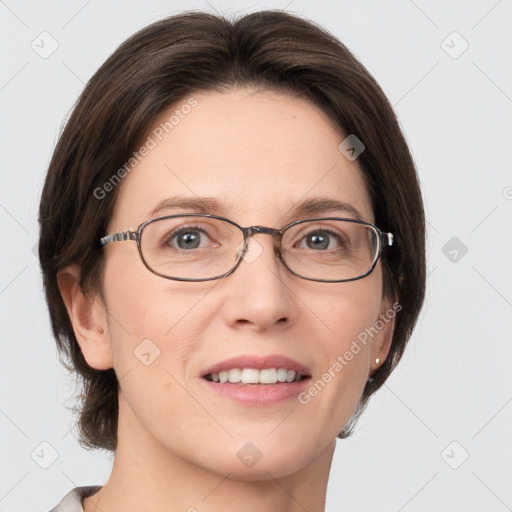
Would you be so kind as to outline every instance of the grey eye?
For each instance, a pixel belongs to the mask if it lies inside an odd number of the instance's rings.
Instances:
[[[192,232],[187,232],[189,233],[180,234],[177,239],[177,243],[180,249],[184,249],[197,248],[200,242],[200,235]]]
[[[183,228],[179,230],[172,233],[168,238],[168,244],[175,248],[186,250],[189,249],[196,249],[201,247],[202,238],[204,237],[209,238],[207,234],[203,229],[193,228]]]
[[[330,240],[330,236],[327,232],[318,232],[309,234],[306,238],[306,243],[309,249],[324,249],[328,248]]]

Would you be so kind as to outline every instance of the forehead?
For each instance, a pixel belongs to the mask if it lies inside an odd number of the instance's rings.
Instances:
[[[358,161],[349,161],[337,148],[346,136],[319,108],[302,99],[272,91],[257,92],[253,90],[245,89],[226,92],[204,92],[192,94],[165,111],[158,117],[143,144],[148,150],[140,150],[138,161],[122,181],[111,225],[116,229],[133,227],[154,216],[157,205],[162,205],[168,197],[189,199],[214,198],[218,208],[213,213],[228,216],[243,225],[264,224],[271,226],[295,219],[285,217],[301,202],[314,200],[319,198],[343,202],[358,211],[364,220],[373,221],[371,202]]]

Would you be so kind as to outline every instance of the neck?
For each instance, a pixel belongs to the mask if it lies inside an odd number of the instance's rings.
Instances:
[[[325,500],[328,478],[336,442],[331,443],[313,460],[297,471],[285,472],[284,476],[275,476],[268,470],[260,471],[258,479],[237,479],[235,471],[228,471],[224,474],[218,473],[174,453],[160,443],[141,426],[124,400],[121,393],[119,397],[119,411],[118,444],[115,455],[113,468],[109,479],[99,492],[84,501],[84,512],[138,512],[142,510],[153,512],[185,511],[190,512],[233,512],[241,510],[252,512],[264,510],[278,510],[282,512],[324,512]]]

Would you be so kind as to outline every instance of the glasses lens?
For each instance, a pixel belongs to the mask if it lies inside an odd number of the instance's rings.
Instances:
[[[231,270],[238,260],[238,251],[243,247],[243,233],[232,224],[220,219],[197,216],[183,216],[158,219],[145,225],[141,237],[141,252],[146,265],[157,273],[172,278],[193,280],[208,279],[223,275]]]
[[[318,219],[295,224],[283,233],[282,244],[282,256],[288,267],[297,274],[305,278],[336,281],[354,279],[365,275],[372,267],[377,259],[379,248],[379,239],[377,231],[371,226],[350,221]]]

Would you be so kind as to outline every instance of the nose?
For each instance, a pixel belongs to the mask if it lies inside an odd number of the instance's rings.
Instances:
[[[293,323],[297,314],[297,307],[295,296],[290,287],[290,281],[295,277],[290,274],[277,256],[273,237],[265,233],[255,233],[248,239],[246,252],[242,261],[234,273],[224,278],[228,295],[222,309],[228,324],[235,327],[244,325],[249,326],[256,331],[264,331],[270,328],[275,324],[288,325]]]

